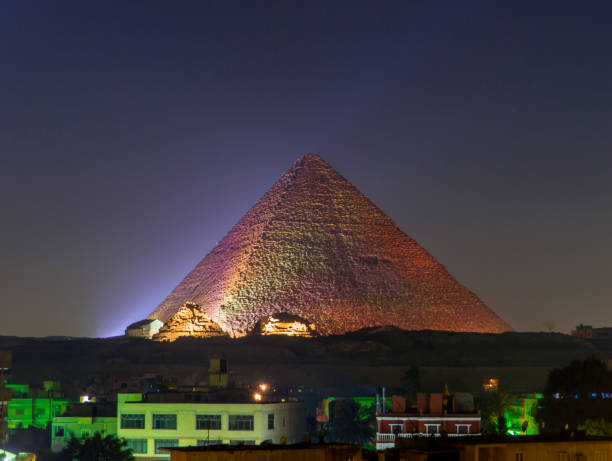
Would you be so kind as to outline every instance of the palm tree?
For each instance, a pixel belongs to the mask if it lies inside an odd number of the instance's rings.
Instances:
[[[351,399],[337,399],[332,402],[333,406],[330,409],[330,418],[327,435],[330,441],[348,443],[354,443],[363,445],[371,443],[375,433],[373,425],[375,416],[372,408],[363,407]]]
[[[114,435],[108,435],[104,438],[100,433],[96,433],[92,436],[79,438],[72,436],[64,450],[66,457],[73,460],[84,461],[129,461],[134,459],[131,450],[126,448],[126,444],[124,440],[118,438]]]

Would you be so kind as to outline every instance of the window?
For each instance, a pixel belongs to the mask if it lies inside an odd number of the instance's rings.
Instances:
[[[196,429],[201,430],[208,430],[206,429],[215,430],[221,430],[221,415],[196,415]]]
[[[285,415],[284,417],[283,415],[282,422],[282,427],[285,427],[286,425]]]
[[[169,453],[165,451],[161,451],[160,448],[167,448],[178,447],[178,439],[155,439],[155,454],[167,454]]]
[[[147,439],[125,439],[127,448],[131,450],[135,454],[147,454]]]
[[[230,445],[255,445],[255,441],[253,440],[230,440]]]
[[[274,428],[274,414],[272,413],[270,414],[268,414],[268,430],[273,430]]]
[[[428,434],[438,434],[440,430],[440,424],[425,424],[426,432]]]
[[[23,416],[24,414],[24,409],[22,408],[15,408],[14,410],[14,414],[17,416]]]
[[[121,414],[120,421],[120,425],[121,429],[145,429],[145,414]]]
[[[84,430],[82,431],[81,432],[81,438],[88,438],[89,436],[90,435],[88,430]]]
[[[523,453],[521,452],[516,452],[515,455],[515,461],[524,461],[523,457]]]
[[[559,452],[559,458],[558,456],[559,461],[569,461],[569,454],[570,453],[562,451],[564,452]]]
[[[38,417],[44,416],[46,412],[46,409],[44,408],[36,408],[35,411],[35,415]]]
[[[65,428],[63,425],[59,425],[54,427],[54,437],[64,437],[65,433]]]
[[[209,446],[220,445],[222,444],[222,440],[197,440],[197,446]]]
[[[469,434],[471,425],[469,424],[456,424],[457,434]]]
[[[228,429],[231,431],[254,431],[254,419],[253,415],[229,415],[229,425]]]
[[[171,429],[173,430],[177,428],[177,414],[153,414],[153,420],[152,429]]]
[[[389,424],[391,433],[395,434],[396,433],[403,433],[403,424]]]

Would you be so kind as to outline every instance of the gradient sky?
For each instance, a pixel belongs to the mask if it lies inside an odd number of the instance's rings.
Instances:
[[[119,335],[127,324],[145,317],[301,154],[316,151],[369,197],[495,311],[518,330],[568,330],[579,322],[612,326],[611,240],[612,234],[612,12],[609,2],[493,2],[421,1],[383,2],[298,2],[18,1],[0,3],[0,309],[0,334],[99,336]]]

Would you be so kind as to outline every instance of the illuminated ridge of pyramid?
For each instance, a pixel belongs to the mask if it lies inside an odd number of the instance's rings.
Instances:
[[[318,155],[308,154],[299,158],[149,316],[167,322],[185,302],[197,303],[211,319],[232,336],[241,336],[250,331],[260,319],[281,312],[299,316],[314,324],[319,334],[341,334],[366,327],[391,325],[410,330],[425,329],[476,332],[502,332],[513,330],[474,294],[455,280],[448,271],[356,188]]]

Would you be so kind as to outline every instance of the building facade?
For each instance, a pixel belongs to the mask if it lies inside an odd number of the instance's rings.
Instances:
[[[414,461],[425,461],[429,459],[444,459],[461,461],[612,461],[612,438],[575,438],[569,437],[564,439],[559,435],[553,436],[528,436],[515,438],[499,437],[481,437],[437,439],[437,443],[426,444],[420,443],[414,443],[410,440],[400,440],[397,448],[378,453],[378,461],[395,461],[399,460]]]
[[[474,411],[473,403],[466,394],[459,396],[448,394],[426,394],[418,393],[417,398],[417,409],[407,409],[405,399],[398,396],[392,396],[392,410],[388,413],[378,411],[376,418],[377,425],[376,440],[377,451],[395,447],[396,439],[401,438],[426,437],[446,435],[453,437],[480,435],[481,414]]]
[[[303,404],[295,402],[280,403],[258,402],[226,402],[204,403],[166,400],[145,401],[140,394],[117,394],[117,435],[125,440],[137,458],[168,458],[169,454],[160,448],[232,444],[257,445],[264,441],[294,443],[303,441],[306,431],[306,410]]]
[[[48,424],[52,422],[54,417],[62,415],[74,402],[70,399],[64,398],[60,392],[59,387],[59,383],[55,381],[44,381],[42,389],[31,389],[29,385],[9,384],[5,385],[12,391],[12,398],[8,403],[7,422],[9,430],[18,429],[25,429],[29,427],[35,427],[41,429],[46,429]]]
[[[7,386],[10,381],[12,366],[12,355],[11,351],[5,350],[0,350],[0,446],[4,446],[8,438],[8,405],[12,395],[12,391]]]
[[[145,319],[133,323],[128,326],[125,331],[125,336],[132,336],[145,338],[150,339],[156,334],[158,333],[163,324],[160,320],[156,319]]]
[[[216,447],[212,449],[194,448],[174,448],[169,450],[171,461],[268,461],[272,460],[279,461],[362,461],[362,451],[360,445],[324,444],[300,444],[289,446],[285,445],[281,446],[235,447]]]
[[[78,438],[92,436],[97,433],[104,437],[110,435],[116,435],[117,429],[116,406],[113,404],[99,404],[92,403],[76,405],[66,411],[63,415],[54,417],[51,429],[51,451],[58,452],[65,448],[72,435]]]
[[[539,435],[539,425],[535,417],[537,410],[539,401],[542,397],[542,394],[530,394],[514,395],[505,407],[504,414],[507,426],[507,434],[512,436],[535,435]]]

